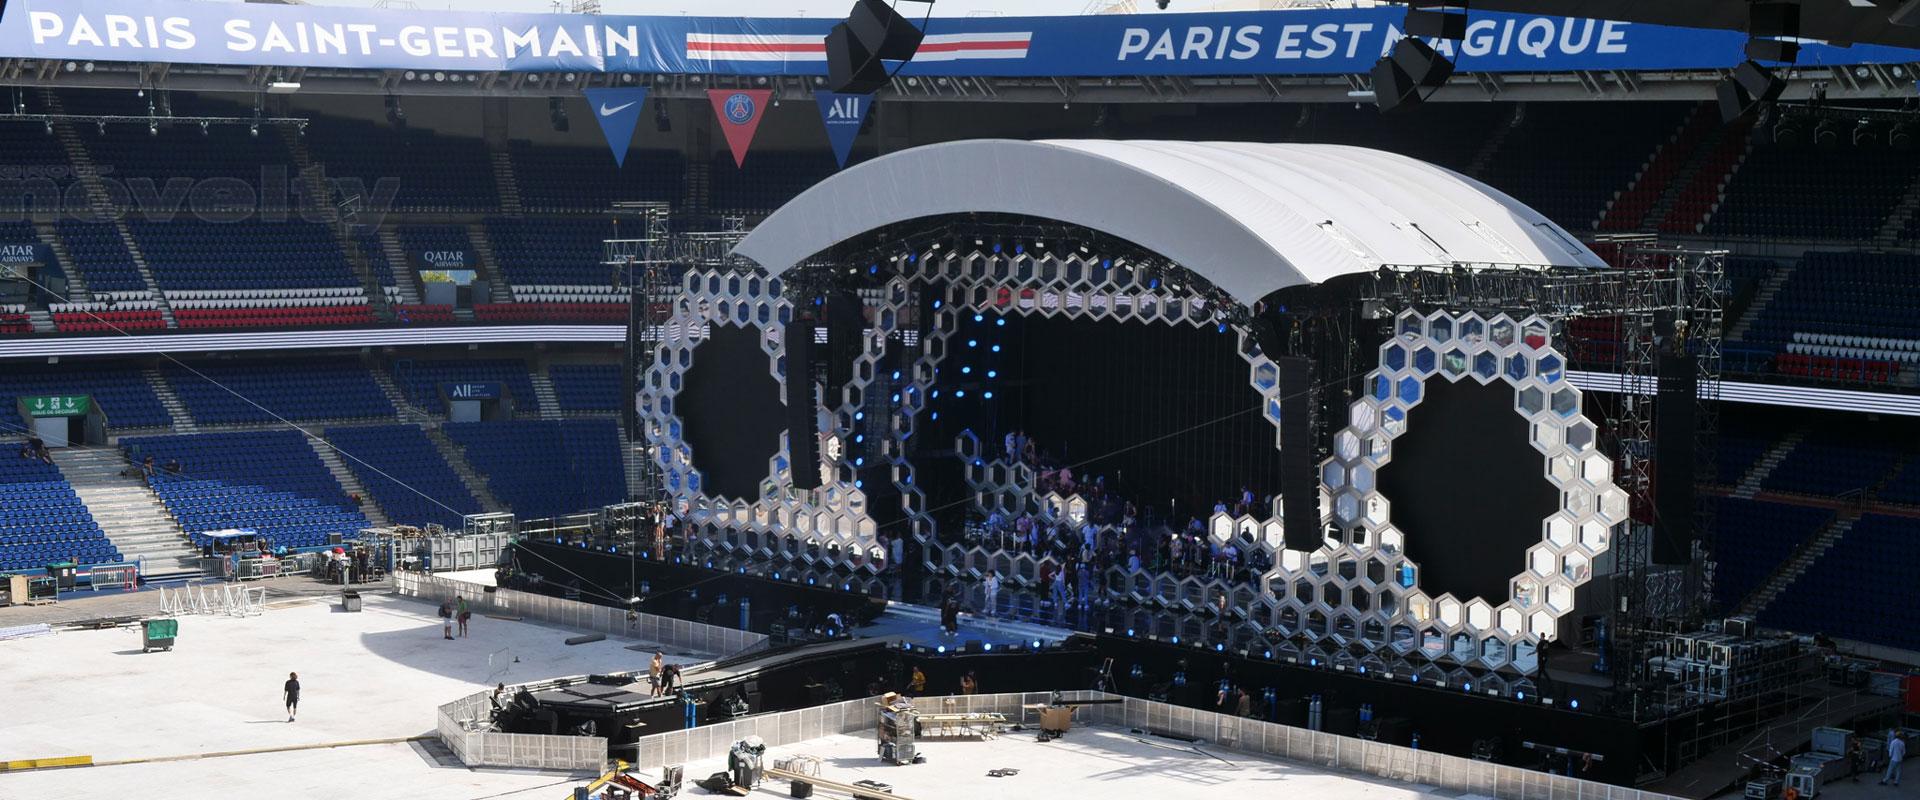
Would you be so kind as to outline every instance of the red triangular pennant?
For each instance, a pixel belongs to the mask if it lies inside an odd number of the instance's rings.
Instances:
[[[771,89],[710,89],[707,93],[738,167],[743,166],[745,157],[758,126],[764,116],[771,94]]]

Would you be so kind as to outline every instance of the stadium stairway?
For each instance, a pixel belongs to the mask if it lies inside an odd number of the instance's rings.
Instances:
[[[400,240],[396,229],[392,227],[382,227],[376,233],[382,253],[394,272],[394,281],[401,302],[408,305],[417,305],[422,303],[416,277],[413,272],[405,248]]]
[[[1726,342],[1738,342],[1743,340],[1753,324],[1777,295],[1795,270],[1798,262],[1794,261],[1774,269],[1755,293],[1740,318],[1728,330],[1725,336]]]
[[[1790,586],[1822,555],[1828,551],[1848,533],[1858,521],[1862,513],[1861,509],[1850,509],[1840,513],[1773,573],[1750,595],[1742,602],[1735,614],[1743,616],[1756,616]]]
[[[476,222],[465,225],[469,241],[475,253],[477,279],[488,281],[490,300],[494,303],[508,303],[513,301],[511,290],[500,267],[497,254],[487,234],[485,223]]]
[[[139,478],[120,474],[131,467],[118,450],[94,448],[59,448],[52,451],[57,466],[104,533],[128,562],[141,561],[143,577],[151,580],[200,574],[197,552],[190,545],[176,521],[152,491]]]
[[[510,153],[502,144],[490,147],[489,156],[499,200],[501,212],[510,215],[518,215],[523,211],[518,182]]]
[[[393,319],[393,311],[379,277],[355,240],[352,228],[354,220],[344,217],[331,195],[332,184],[327,177],[325,167],[314,160],[306,136],[283,137],[300,176],[306,202],[333,233],[336,241],[350,268],[361,283],[371,309],[376,318],[387,321]]]
[[[69,302],[87,302],[92,300],[92,292],[75,260],[58,233],[57,229],[52,221],[43,220],[34,223],[35,236],[46,246],[63,269],[68,283],[67,298]]]
[[[541,419],[560,419],[563,415],[549,372],[543,366],[529,372]]]
[[[50,333],[57,332],[58,327],[49,311],[45,309],[29,308],[26,312],[34,333]]]
[[[1916,179],[1907,189],[1901,198],[1893,207],[1875,237],[1875,244],[1884,248],[1891,248],[1898,245],[1900,237],[1920,210],[1920,179]]]
[[[369,372],[385,397],[396,410],[396,419],[401,422],[425,422],[429,417],[428,413],[416,408],[409,402],[405,394],[394,382],[387,370],[376,365],[368,364]]]
[[[1760,490],[1764,481],[1807,436],[1805,428],[1792,431],[1771,446],[1768,450],[1742,477],[1730,496],[1742,499],[1753,499]]]
[[[374,527],[392,527],[392,521],[371,495],[355,473],[348,467],[342,454],[324,439],[317,436],[308,436],[304,439],[349,497],[360,497],[359,510]]]
[[[645,448],[636,446],[625,425],[621,424],[616,426],[620,444],[628,496],[632,498],[641,496],[643,484],[643,459],[647,457]]]
[[[480,501],[483,510],[489,513],[502,513],[512,511],[492,493],[485,477],[481,476],[466,458],[462,449],[451,440],[437,424],[423,427],[436,449],[462,481],[473,496]]]
[[[157,367],[148,367],[142,371],[146,381],[172,419],[174,433],[197,433],[199,429],[190,412]]]

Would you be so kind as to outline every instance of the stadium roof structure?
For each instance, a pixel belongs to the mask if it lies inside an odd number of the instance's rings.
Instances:
[[[1533,267],[1604,267],[1604,261],[1561,227],[1504,193],[1452,171],[1398,154],[1345,145],[1209,142],[985,139],[916,147],[857,165],[810,188],[768,217],[733,251],[777,275],[861,233],[915,220],[969,214],[1008,214],[1067,223],[1122,238],[1172,260],[1248,305],[1279,289],[1395,266],[1503,265]]]

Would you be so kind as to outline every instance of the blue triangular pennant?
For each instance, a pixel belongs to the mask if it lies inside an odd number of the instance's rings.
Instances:
[[[648,90],[643,87],[627,88],[591,88],[584,90],[584,94],[610,148],[618,166],[623,166],[625,157],[643,109]]]
[[[873,103],[873,96],[868,94],[849,94],[817,89],[816,100],[834,152],[840,167],[844,168],[849,156],[851,148]]]

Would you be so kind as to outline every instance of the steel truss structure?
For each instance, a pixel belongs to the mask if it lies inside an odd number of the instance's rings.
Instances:
[[[1711,598],[1711,576],[1701,568],[1711,555],[1697,549],[1686,566],[1659,566],[1652,564],[1654,435],[1659,356],[1664,352],[1684,352],[1693,355],[1697,381],[1695,442],[1695,478],[1713,474],[1727,291],[1724,251],[1665,245],[1646,235],[1601,238],[1599,245],[1614,252],[1614,271],[1447,268],[1383,268],[1375,277],[1369,302],[1371,316],[1389,316],[1401,309],[1449,308],[1539,316],[1563,327],[1574,318],[1615,319],[1617,340],[1610,345],[1612,370],[1620,382],[1606,437],[1617,463],[1615,483],[1630,493],[1636,517],[1614,541],[1607,659],[1624,709],[1652,713],[1659,705],[1634,701],[1655,682],[1647,664],[1664,650],[1659,644],[1679,625],[1699,619]],[[1694,530],[1711,530],[1711,504],[1696,502]]]

